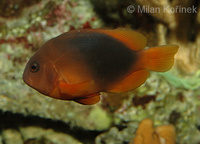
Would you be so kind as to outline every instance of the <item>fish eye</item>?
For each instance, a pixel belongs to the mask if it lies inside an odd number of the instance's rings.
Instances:
[[[39,69],[39,64],[36,62],[32,62],[34,63],[31,63],[30,67],[30,71],[33,72],[33,73],[38,71]]]

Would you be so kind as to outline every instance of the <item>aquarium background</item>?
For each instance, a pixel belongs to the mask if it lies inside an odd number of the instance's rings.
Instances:
[[[176,144],[200,144],[200,39],[200,2],[197,0],[107,0],[33,0],[29,1],[25,0],[0,0],[0,144],[125,144],[132,143],[135,136],[138,125],[143,119],[148,118],[153,120],[155,126],[170,124],[174,125],[176,129]],[[45,96],[32,89],[25,84],[22,79],[22,74],[26,63],[36,50],[46,41],[67,31],[80,28],[84,29],[89,28],[104,28],[109,29],[122,28],[131,29],[141,33],[147,38],[148,43],[148,47],[167,44],[176,44],[180,46],[179,50],[175,57],[175,65],[169,72],[163,73],[158,73],[152,72],[146,83],[136,90],[126,93],[116,95],[112,94],[102,93],[101,100],[98,104],[90,106],[81,105],[75,102],[58,100]],[[185,7],[193,9],[186,12],[180,10]],[[145,8],[141,12],[140,8]]]

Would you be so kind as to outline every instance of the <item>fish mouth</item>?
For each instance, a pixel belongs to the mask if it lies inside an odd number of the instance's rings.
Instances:
[[[42,90],[41,92],[41,89],[36,87],[31,86],[33,85],[32,79],[31,78],[25,79],[23,77],[23,80],[27,85],[40,93],[44,94],[42,95],[47,95],[48,97],[49,93],[47,90]],[[38,85],[40,85],[39,83]]]
[[[36,88],[32,87],[32,80],[33,79],[29,78],[28,79],[24,77],[24,76],[23,74],[23,79],[24,83],[25,83],[30,87],[34,89]]]
[[[38,91],[40,90],[38,90],[34,87],[32,86],[33,84],[33,79],[32,81],[31,77],[27,77],[25,72],[24,74],[23,72],[23,79],[24,83],[25,83],[30,87]]]
[[[22,77],[24,82],[29,86],[31,87],[32,83],[32,79],[29,77],[27,77],[25,72],[24,72]]]

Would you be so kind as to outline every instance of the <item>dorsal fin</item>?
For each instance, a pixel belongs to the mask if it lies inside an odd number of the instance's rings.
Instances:
[[[122,42],[129,48],[133,50],[141,50],[145,48],[146,46],[146,41],[147,41],[145,37],[141,34],[137,32],[131,30],[121,29],[109,30],[97,29],[93,31],[97,31],[97,32],[105,34],[117,39]]]

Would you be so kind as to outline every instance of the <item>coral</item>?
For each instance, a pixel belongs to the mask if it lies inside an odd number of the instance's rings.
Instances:
[[[177,144],[195,144],[200,143],[199,137],[200,133],[199,129],[200,123],[199,111],[200,107],[200,85],[199,58],[200,36],[199,29],[200,17],[199,2],[194,0],[162,0],[148,0],[123,1],[118,0],[114,1],[85,0],[81,1],[75,0],[55,0],[51,1],[47,0],[34,1],[30,4],[26,3],[22,0],[14,1],[6,1],[4,0],[0,2],[0,7],[4,6],[10,3],[11,6],[0,10],[0,113],[4,113],[0,118],[1,129],[0,140],[7,144],[13,139],[25,144],[36,143],[55,143],[58,141],[62,142],[68,139],[76,143],[94,143],[94,138],[96,144],[118,144],[127,143],[135,137],[137,128],[139,124],[143,119],[148,118],[152,119],[155,126],[170,124],[175,126],[177,134]],[[170,72],[166,73],[151,73],[150,77],[144,85],[134,91],[117,95],[106,93],[102,93],[101,102],[93,106],[83,106],[79,104],[53,99],[40,94],[24,84],[22,80],[22,72],[27,61],[36,50],[46,41],[62,33],[73,29],[84,28],[98,28],[101,27],[109,27],[113,28],[120,27],[131,28],[144,34],[148,41],[148,46],[159,45],[171,43],[178,44],[180,49],[176,58],[176,64]],[[137,11],[130,13],[126,10],[129,5],[136,7],[141,6],[158,7],[168,6],[166,13],[138,13]],[[175,8],[178,4],[189,8],[193,5],[198,8],[196,13],[190,14],[182,13],[169,13],[170,8]],[[19,113],[23,116],[19,119],[15,119]],[[7,115],[6,112],[11,112],[13,116]],[[59,120],[63,124],[56,124]],[[24,126],[27,121],[31,122]],[[40,123],[35,125],[34,121]],[[47,122],[50,118],[52,122]],[[17,3],[17,2],[23,2],[18,5]]]
[[[147,144],[151,143],[154,144],[175,144],[176,139],[176,135],[174,126],[172,125],[162,125],[155,128],[154,128],[152,120],[148,119],[144,119],[139,125],[136,133],[136,137],[133,140],[134,144],[142,144],[140,143]]]
[[[96,140],[101,141],[108,143],[107,141],[116,141],[116,135],[120,135],[121,139],[117,141],[119,144],[129,141],[130,137],[123,135],[122,132],[132,134],[132,137],[135,137],[135,134],[137,127],[142,120],[146,118],[154,119],[154,124],[157,126],[164,124],[172,124],[175,126],[177,134],[177,138],[176,140],[178,144],[186,144],[190,143],[194,144],[199,143],[199,140],[193,137],[199,136],[199,131],[196,125],[198,125],[200,118],[198,114],[198,108],[200,105],[199,98],[198,98],[200,91],[198,86],[198,82],[196,86],[191,85],[187,85],[189,83],[194,83],[199,76],[197,71],[196,78],[195,76],[192,82],[191,79],[180,77],[182,78],[174,77],[171,73],[167,73],[161,74],[151,73],[150,77],[145,84],[136,90],[130,93],[130,98],[125,100],[120,107],[114,113],[114,122],[117,127],[122,127],[119,131],[119,128],[113,135],[111,131],[100,135]],[[143,99],[149,96],[154,96],[154,100],[144,102]],[[166,76],[170,76],[172,78],[165,80]],[[137,99],[138,102],[132,101]],[[189,87],[184,87],[186,85]]]
[[[42,0],[34,0],[30,1],[22,0],[14,0],[16,1],[8,0],[2,0],[0,3],[0,13],[1,17],[6,18],[6,19],[11,18],[18,17],[22,12],[24,8],[35,4],[40,2]]]
[[[112,120],[108,114],[98,105],[85,107],[78,104],[65,102],[46,97],[41,95],[24,84],[22,77],[24,67],[27,61],[36,50],[47,40],[60,34],[73,28],[93,28],[101,26],[101,22],[95,14],[89,1],[81,1],[57,0],[55,1],[41,1],[37,3],[32,3],[28,8],[24,7],[20,13],[21,14],[11,18],[6,18],[1,13],[0,18],[0,84],[0,98],[1,96],[0,107],[1,111],[5,112],[9,111],[15,114],[20,113],[26,116],[36,116],[51,119],[55,121],[62,121],[69,124],[71,128],[77,127],[86,131],[95,130],[98,132],[109,128]],[[33,140],[29,139],[26,139],[25,143],[46,141],[46,137],[51,138],[51,133],[48,137],[47,135],[39,140],[33,136]],[[97,115],[102,117],[103,119],[96,120]],[[10,141],[6,139],[6,135],[3,135],[3,140]],[[57,143],[54,141],[59,141],[59,139],[50,141],[53,143]],[[108,122],[101,122],[104,118]],[[4,117],[0,118],[2,120],[7,119]],[[6,133],[6,129],[1,129],[4,132]],[[57,138],[59,134],[54,134]]]
[[[168,43],[172,43],[176,44],[180,46],[179,52],[176,57],[177,61],[176,62],[178,68],[185,74],[193,74],[200,68],[199,59],[200,55],[199,48],[199,15],[200,17],[199,2],[196,0],[162,0],[135,0],[123,1],[117,0],[114,2],[91,0],[95,7],[95,10],[104,21],[106,24],[106,26],[115,27],[123,27],[132,28],[140,31],[147,36],[149,41],[148,46],[163,45]],[[129,8],[134,8],[134,11],[129,11]],[[155,11],[150,11],[152,9]],[[154,9],[158,9],[157,11]]]

